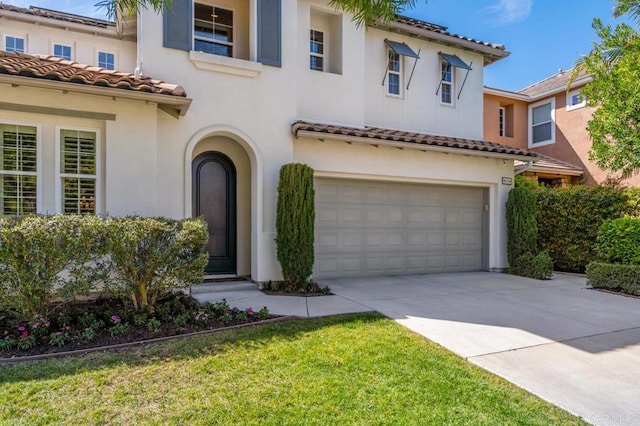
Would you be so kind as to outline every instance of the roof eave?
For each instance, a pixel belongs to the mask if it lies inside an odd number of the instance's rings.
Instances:
[[[372,27],[387,30],[394,30],[403,34],[433,41],[443,44],[448,45],[475,52],[484,56],[484,64],[485,66],[505,58],[511,54],[508,51],[474,42],[449,35],[415,27],[395,21],[391,21],[384,23],[376,23]]]
[[[577,177],[581,176],[585,173],[580,170],[562,169],[558,169],[534,165],[532,168],[528,169],[528,171],[561,175],[575,176]]]
[[[562,86],[533,95],[528,95],[532,101],[536,101],[559,93],[566,92],[575,88],[586,84],[592,81],[594,79],[590,76],[586,76],[576,80],[572,82],[572,83],[568,90],[566,86]]]
[[[479,150],[438,146],[407,142],[397,142],[378,139],[338,134],[326,133],[299,129],[294,125],[292,130],[295,138],[305,137],[322,140],[328,140],[352,143],[366,144],[376,146],[388,146],[397,148],[446,153],[467,156],[474,156],[509,160],[532,161],[538,161],[538,157],[534,156],[510,154]]]
[[[503,97],[517,100],[521,100],[529,103],[532,99],[530,96],[518,93],[487,87],[485,86],[483,89],[483,93]]]
[[[115,88],[95,86],[30,77],[0,74],[0,83],[9,84],[15,87],[21,86],[64,91],[69,92],[125,99],[153,102],[157,104],[159,108],[176,117],[184,116],[191,105],[192,99],[186,97],[182,97]]]

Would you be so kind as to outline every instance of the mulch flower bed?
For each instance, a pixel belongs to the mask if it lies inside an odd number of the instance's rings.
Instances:
[[[201,303],[189,296],[182,294],[169,294],[157,303],[154,309],[144,309],[137,313],[118,298],[102,298],[90,301],[81,301],[51,306],[49,318],[38,318],[28,321],[20,320],[0,310],[0,359],[66,352],[147,340],[258,322],[272,317],[266,307],[257,310],[230,307],[225,300],[215,303]]]

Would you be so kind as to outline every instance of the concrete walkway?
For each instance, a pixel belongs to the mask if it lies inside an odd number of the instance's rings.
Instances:
[[[451,273],[410,276],[323,280],[321,284],[329,286],[336,296],[309,298],[262,295],[254,285],[240,291],[193,294],[200,299],[213,301],[226,298],[232,306],[259,308],[266,305],[275,314],[307,317],[376,310],[476,364],[597,425],[640,425],[640,300],[587,289],[585,278],[557,273],[551,281],[540,281],[494,273]]]

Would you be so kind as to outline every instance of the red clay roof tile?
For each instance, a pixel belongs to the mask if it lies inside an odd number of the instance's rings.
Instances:
[[[135,78],[134,74],[108,70],[97,67],[46,55],[32,55],[13,52],[0,51],[0,74],[4,74],[51,80],[102,87],[119,89],[181,97],[187,97],[183,87],[147,77]]]

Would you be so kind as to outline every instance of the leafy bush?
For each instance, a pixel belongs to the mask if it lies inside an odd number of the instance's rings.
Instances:
[[[553,262],[550,256],[545,252],[541,252],[536,255],[529,253],[522,255],[515,264],[516,266],[511,268],[510,272],[516,275],[527,277],[540,280],[547,280],[551,278],[553,269]]]
[[[608,263],[640,265],[640,218],[628,217],[605,221],[600,227],[598,236],[596,250],[600,261]]]
[[[306,288],[311,275],[314,262],[314,231],[315,209],[314,199],[315,195],[313,186],[314,172],[309,166],[297,163],[282,165],[279,179],[276,227],[277,233],[276,239],[277,257],[280,264],[285,282],[294,289]]]
[[[599,228],[605,220],[619,218],[629,211],[629,197],[623,189],[600,187],[575,186],[567,188],[540,188],[536,190],[537,200],[538,250],[548,252],[554,262],[555,269],[572,272],[583,272],[588,263],[596,259],[596,244]]]
[[[586,274],[588,283],[595,288],[599,288],[608,289],[616,291],[622,291],[629,294],[640,296],[640,265],[621,265],[597,262],[591,262],[586,269]]]
[[[98,259],[104,255],[103,222],[98,216],[56,215],[54,216],[33,216],[4,218],[0,219],[0,306],[26,318],[47,317],[50,303],[55,296],[68,297],[78,294],[87,294],[96,280]]]
[[[535,254],[537,250],[536,195],[530,188],[523,187],[516,187],[510,191],[506,205],[507,223],[507,251],[509,264],[513,267],[517,267],[520,259],[527,254]]]
[[[105,285],[106,289],[132,301],[135,309],[140,310],[148,306],[154,307],[159,297],[175,288],[185,288],[202,282],[208,258],[205,249],[208,239],[206,221],[199,219],[189,219],[181,221],[157,218],[128,217],[111,219],[106,223],[109,236],[107,244],[109,254],[109,278]]]

